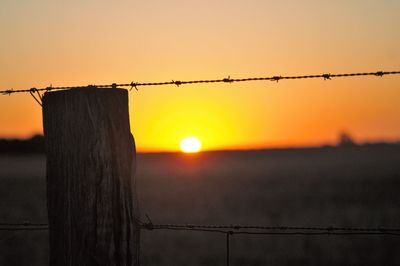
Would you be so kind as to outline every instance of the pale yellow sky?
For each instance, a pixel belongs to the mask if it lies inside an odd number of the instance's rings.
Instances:
[[[0,5],[0,89],[38,87],[138,81],[138,82],[235,77],[311,74],[388,70],[400,70],[400,30],[399,1],[293,1],[172,1],[53,1],[1,0]],[[180,140],[186,136],[198,136],[202,141],[205,149],[232,148],[257,148],[275,146],[310,145],[335,141],[338,131],[347,130],[360,140],[388,139],[400,139],[400,76],[388,76],[382,78],[374,77],[321,80],[308,80],[227,84],[210,84],[183,86],[145,87],[130,93],[131,128],[140,150],[178,150]],[[24,137],[41,131],[41,109],[27,93],[0,97],[0,137]]]

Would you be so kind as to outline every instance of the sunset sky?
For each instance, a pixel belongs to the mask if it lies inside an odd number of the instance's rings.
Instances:
[[[0,89],[25,89],[33,87],[97,84],[106,84],[116,82],[149,82],[177,80],[235,78],[264,76],[383,71],[400,71],[400,1],[336,0],[273,1],[261,0],[244,1],[232,0],[105,1],[73,0],[69,1],[39,0],[0,0]],[[177,86],[142,87],[129,93],[131,128],[140,151],[157,151],[178,150],[181,139],[190,136],[198,137],[202,142],[203,149],[237,149],[315,145],[335,142],[339,131],[348,131],[359,141],[400,140],[400,76],[362,77],[333,79],[329,81],[320,80],[268,81],[227,84],[206,84]],[[42,132],[41,107],[27,94],[15,94],[10,96],[0,96],[0,137],[25,137]]]

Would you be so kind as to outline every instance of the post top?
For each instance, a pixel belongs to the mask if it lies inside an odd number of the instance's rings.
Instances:
[[[43,98],[52,97],[73,97],[74,95],[79,96],[77,95],[88,96],[97,96],[112,95],[116,96],[117,95],[121,95],[121,97],[127,97],[128,93],[129,92],[125,89],[119,88],[98,88],[94,86],[88,86],[86,87],[78,88],[62,90],[53,91],[49,91],[44,93]]]

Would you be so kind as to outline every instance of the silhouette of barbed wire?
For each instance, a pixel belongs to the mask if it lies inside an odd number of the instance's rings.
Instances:
[[[139,82],[121,83],[79,86],[67,86],[55,87],[51,86],[44,88],[38,88],[22,89],[18,90],[12,89],[1,90],[0,94],[9,95],[16,93],[30,93],[40,105],[39,99],[42,98],[38,92],[46,92],[58,90],[80,89],[85,88],[124,88],[128,87],[131,91],[133,88],[137,89],[142,86],[151,86],[174,85],[178,86],[189,84],[221,83],[247,82],[250,81],[275,81],[277,82],[281,80],[309,79],[322,78],[325,80],[329,80],[333,78],[363,76],[375,76],[382,77],[386,75],[395,75],[400,74],[400,71],[379,71],[375,72],[369,72],[347,73],[332,74],[328,73],[324,74],[309,75],[287,76],[252,77],[248,78],[231,78],[229,77],[221,79],[188,80],[187,81],[175,80],[160,82],[147,82],[143,83]],[[35,98],[35,92],[39,98]]]

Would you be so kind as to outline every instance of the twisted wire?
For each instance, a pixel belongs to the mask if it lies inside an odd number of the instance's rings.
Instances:
[[[20,223],[0,223],[0,231],[39,231],[48,230],[48,224],[44,223],[34,223],[26,222],[22,222]]]
[[[146,227],[145,229],[150,230],[160,230],[183,231],[191,231],[209,233],[217,233],[233,235],[290,235],[294,236],[295,235],[312,236],[335,235],[339,236],[354,235],[378,235],[380,236],[385,235],[396,236],[400,236],[400,233],[396,232],[393,232],[389,230],[381,231],[350,231],[352,230],[344,231],[336,231],[332,229],[328,231],[312,232],[307,230],[299,231],[273,231],[275,230],[267,231],[237,231],[217,229],[212,229],[190,228],[165,227],[154,227],[150,229]]]
[[[331,226],[323,227],[312,227],[290,226],[272,226],[250,225],[212,225],[190,224],[153,224],[150,220],[148,223],[136,222],[140,229],[151,230],[193,231],[230,234],[264,235],[393,235],[400,236],[400,228],[372,227],[335,227]],[[0,231],[25,231],[48,230],[48,224],[44,223],[33,223],[26,222],[22,223],[0,223]]]
[[[247,81],[273,81],[288,80],[307,79],[322,78],[325,80],[329,80],[333,78],[347,77],[364,76],[375,76],[382,77],[386,75],[395,75],[400,74],[400,71],[379,71],[375,72],[344,73],[332,74],[328,73],[324,74],[309,75],[289,76],[276,76],[262,77],[236,78],[231,78],[198,80],[191,80],[185,81],[175,80],[160,82],[150,82],[142,83],[138,82],[122,83],[102,84],[98,85],[76,86],[67,86],[55,87],[51,86],[44,88],[39,88],[23,89],[17,90],[11,89],[1,90],[0,94],[7,95],[15,93],[25,93],[27,92],[33,94],[33,92],[46,92],[58,90],[80,89],[85,88],[124,88],[128,87],[131,91],[134,87],[137,91],[137,88],[143,86],[152,86],[175,85],[179,87],[180,85],[193,84],[218,83],[249,82]]]
[[[206,225],[184,224],[152,224],[146,223],[141,226],[145,228],[151,228],[152,225],[154,229],[175,228],[180,229],[223,229],[228,230],[226,229],[234,230],[238,232],[241,230],[259,230],[282,231],[291,231],[295,230],[312,231],[325,231],[329,232],[338,231],[345,231],[368,232],[400,232],[400,228],[385,228],[381,227],[377,228],[355,227],[335,227],[331,226],[325,227],[310,227],[288,226],[271,226],[249,225]]]

